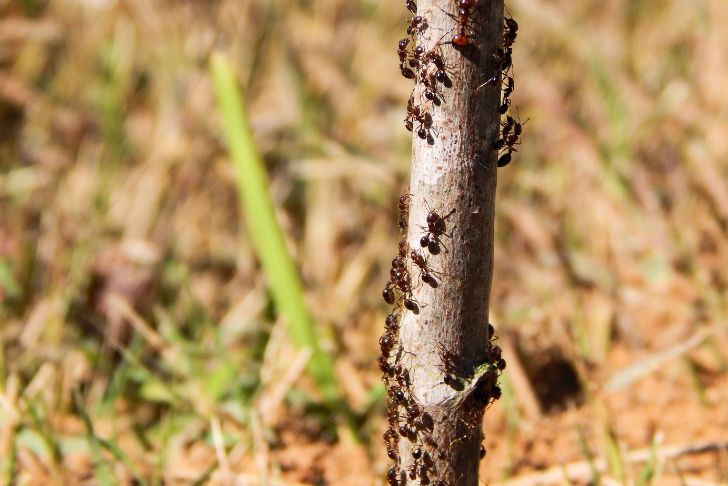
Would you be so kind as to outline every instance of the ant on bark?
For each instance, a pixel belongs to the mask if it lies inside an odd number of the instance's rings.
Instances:
[[[451,237],[451,235],[446,232],[447,230],[445,220],[451,216],[455,211],[454,207],[448,214],[443,217],[428,207],[427,222],[427,227],[421,226],[420,227],[425,230],[425,234],[420,238],[420,244],[423,248],[427,247],[431,255],[438,255],[441,251],[441,237],[444,236]]]
[[[428,259],[421,253],[413,249],[410,252],[410,257],[412,261],[420,270],[422,281],[434,288],[438,288],[439,284],[434,275],[442,276],[443,274],[428,267]]]

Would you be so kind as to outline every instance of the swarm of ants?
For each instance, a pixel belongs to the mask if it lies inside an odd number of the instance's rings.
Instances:
[[[383,436],[386,445],[387,455],[394,463],[387,473],[387,481],[393,485],[403,484],[408,480],[418,479],[425,484],[447,484],[436,478],[437,470],[434,458],[442,451],[433,438],[434,424],[431,416],[423,410],[412,393],[409,371],[401,359],[405,353],[399,341],[399,328],[402,314],[407,311],[419,313],[420,305],[413,296],[413,291],[421,282],[436,290],[443,274],[433,269],[428,258],[441,252],[443,237],[449,236],[446,220],[452,213],[443,216],[436,211],[428,209],[425,225],[420,226],[423,232],[419,249],[409,247],[406,237],[409,225],[410,194],[404,193],[398,201],[399,224],[402,234],[397,254],[391,262],[390,277],[382,292],[384,301],[394,307],[385,320],[385,329],[379,341],[381,354],[378,361],[389,399],[387,413],[388,427]],[[413,444],[411,462],[405,467],[401,467],[398,445],[400,440],[410,440]],[[415,269],[419,274],[419,281],[413,273]]]
[[[497,84],[501,79],[502,89],[502,95],[499,113],[503,118],[500,123],[501,129],[498,138],[493,142],[492,149],[498,151],[497,167],[505,167],[511,162],[513,152],[517,151],[515,147],[520,144],[523,125],[517,118],[510,114],[511,100],[515,87],[512,58],[513,46],[517,37],[518,23],[511,17],[507,15],[504,19],[503,36],[503,47],[498,49],[492,56],[497,66],[497,73],[484,84]]]
[[[411,390],[410,373],[402,358],[406,355],[399,338],[400,321],[405,312],[419,314],[422,304],[415,299],[414,292],[421,284],[438,290],[445,275],[432,268],[430,260],[448,249],[443,239],[450,238],[447,220],[454,211],[447,214],[428,208],[419,242],[419,248],[411,248],[407,240],[411,195],[405,192],[400,198],[398,204],[401,235],[397,254],[392,261],[388,280],[382,292],[382,298],[394,308],[385,320],[384,332],[379,341],[381,354],[378,361],[389,400],[387,414],[388,427],[383,436],[389,457],[394,463],[385,475],[389,485],[399,485],[418,478],[420,483],[443,486],[449,483],[437,478],[436,460],[444,461],[448,456],[449,447],[434,441],[434,420],[420,405]],[[444,90],[453,86],[451,69],[445,63],[443,50],[447,45],[465,55],[475,47],[474,38],[480,27],[477,20],[481,0],[454,0],[454,13],[445,12],[455,23],[455,27],[446,33],[427,51],[422,38],[430,31],[430,23],[425,14],[419,14],[415,0],[405,0],[405,7],[413,16],[407,21],[406,36],[399,41],[397,51],[401,75],[421,86],[420,90],[413,89],[407,104],[406,129],[432,145],[437,131],[433,122],[433,109],[442,104]],[[502,118],[498,137],[492,148],[498,151],[497,165],[501,167],[508,164],[520,141],[523,125],[510,113],[511,97],[515,87],[512,64],[512,49],[519,25],[509,15],[504,20],[502,47],[492,54],[495,72],[484,85],[500,84],[502,96],[498,111]],[[489,323],[488,330],[489,341],[484,353],[487,372],[479,381],[473,397],[478,406],[486,407],[501,396],[496,379],[505,367],[500,348],[494,344],[494,328]],[[455,353],[438,344],[443,384],[461,390],[467,381],[463,367]],[[411,458],[405,461],[399,455],[399,440],[412,441]],[[474,426],[465,435],[455,440],[466,440],[476,433]],[[485,454],[485,448],[481,445],[481,459]]]

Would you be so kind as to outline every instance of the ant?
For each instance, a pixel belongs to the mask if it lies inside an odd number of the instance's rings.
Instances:
[[[429,25],[426,19],[421,16],[417,15],[411,19],[407,29],[407,34],[412,35],[416,33],[422,33],[427,29]]]
[[[512,48],[507,47],[505,48],[498,48],[493,55],[493,57],[499,67],[501,71],[506,72],[512,67]]]
[[[383,355],[378,357],[378,363],[380,370],[387,378],[387,380],[395,375],[395,370],[388,361],[388,357]]]
[[[428,265],[427,258],[421,253],[413,249],[410,252],[410,257],[415,265],[420,269],[421,275],[422,280],[433,288],[437,288],[439,284],[433,275],[433,274],[438,273],[429,268]]]
[[[445,349],[441,343],[438,343],[438,354],[443,365],[444,379],[444,383],[454,388],[461,384],[457,378],[457,370],[459,367],[458,356],[454,353]]]
[[[423,110],[420,105],[414,105],[414,102],[408,102],[408,114],[405,120],[405,127],[410,131],[412,131],[413,125],[413,120],[419,123],[418,124],[417,134],[419,138],[424,139],[428,137],[433,124],[433,120],[431,114],[428,112]]]
[[[416,431],[407,427],[406,425],[400,425],[398,429],[400,435],[410,440],[412,440],[416,439]]]
[[[456,211],[453,207],[450,213],[444,216],[440,216],[437,212],[428,208],[428,213],[426,219],[429,233],[430,233],[436,236],[442,236],[440,235],[450,236],[446,234],[446,227],[445,220]]]
[[[418,13],[417,12],[417,6],[414,0],[406,0],[405,3],[407,10],[414,14]]]
[[[394,291],[395,288],[399,290],[402,295],[400,298],[403,302],[405,308],[417,314],[419,313],[419,305],[412,297],[412,287],[411,278],[406,267],[397,268],[393,267],[390,271],[390,276],[391,280],[386,284],[382,294],[385,302],[393,306],[398,300]],[[395,261],[399,258],[398,256]]]
[[[410,199],[411,195],[408,193],[400,195],[398,203],[398,208],[400,212],[400,226],[402,226],[401,221],[407,219],[409,215]]]
[[[393,333],[387,330],[380,338],[379,342],[382,356],[389,357],[396,343],[396,339]]]
[[[399,483],[398,477],[399,473],[399,467],[395,465],[391,467],[388,471],[386,476],[388,483],[392,486],[397,486]]]
[[[394,283],[403,295],[402,299],[405,308],[418,315],[419,312],[419,306],[416,300],[412,296],[412,288],[411,279],[406,269],[400,272],[396,272]]]
[[[487,352],[486,357],[487,362],[492,365],[496,365],[502,358],[502,350],[499,346],[495,345],[490,348]]]
[[[417,404],[413,403],[405,407],[406,410],[409,418],[414,419],[415,419],[421,414],[421,410]]]
[[[382,292],[382,296],[386,303],[390,305],[394,305],[396,301],[396,297],[393,288],[392,282],[388,282],[385,286]]]
[[[398,247],[398,256],[404,258],[406,258],[408,250],[409,249],[408,244],[406,238],[402,238],[399,242]]]
[[[499,150],[506,146],[512,147],[517,139],[512,136],[519,137],[522,132],[522,124],[516,121],[512,116],[508,115],[505,121],[501,121],[501,138],[494,142],[493,149]],[[510,135],[512,129],[514,135]]]
[[[385,330],[395,332],[399,329],[399,318],[398,314],[394,313],[390,313],[385,320]]]
[[[440,254],[441,236],[446,236],[450,237],[450,235],[446,233],[447,228],[446,227],[445,220],[451,216],[455,211],[455,209],[443,217],[436,212],[428,208],[427,220],[427,228],[421,226],[421,228],[426,229],[426,233],[420,239],[420,244],[423,248],[427,247],[429,252],[433,255]]]
[[[416,447],[412,452],[412,455],[415,460],[419,460],[422,456],[423,452],[421,448],[420,447]]]
[[[504,20],[505,25],[503,37],[503,43],[505,47],[510,47],[514,44],[517,35],[518,27],[518,23],[511,17],[505,17]]]
[[[386,446],[388,450],[395,450],[399,442],[399,436],[394,428],[391,425],[383,435],[384,441]]]
[[[495,339],[495,328],[492,323],[489,322],[487,326],[487,335],[491,341]]]
[[[399,420],[400,418],[397,406],[392,406],[388,409],[387,414],[388,424],[393,428],[399,426]],[[389,429],[392,430],[394,429]],[[396,437],[396,432],[395,435]]]
[[[506,86],[503,92],[504,99],[505,98],[510,98],[510,97],[514,90],[515,86],[515,84],[513,76],[506,76],[507,80],[503,82]]]
[[[475,9],[477,5],[477,0],[458,0],[458,21],[460,25],[460,30],[452,39],[453,46],[458,49],[463,49],[470,46],[470,40],[466,31],[466,26],[469,24],[473,9]]]
[[[471,18],[475,10],[478,6],[478,0],[457,0],[458,11],[457,15],[452,14],[443,10],[445,14],[457,22],[459,29],[453,37],[450,42],[455,49],[462,51],[473,46],[470,36],[474,33],[473,24],[474,22]]]

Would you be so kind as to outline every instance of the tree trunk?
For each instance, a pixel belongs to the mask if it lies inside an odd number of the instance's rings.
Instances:
[[[410,110],[419,105],[419,112],[412,116],[414,135],[407,229],[407,270],[413,287],[409,293],[405,287],[399,327],[399,344],[394,363],[399,366],[389,387],[392,406],[399,409],[400,423],[407,423],[400,432],[395,470],[400,484],[478,485],[484,408],[501,393],[496,384],[499,367],[504,367],[498,348],[491,343],[493,330],[488,323],[489,300],[493,266],[493,245],[497,150],[492,149],[500,133],[501,61],[494,55],[502,44],[503,28],[503,0],[483,0],[467,2],[474,5],[464,31],[459,27],[458,2],[451,0],[418,0],[417,13],[428,24],[424,32],[415,31],[416,45],[424,47],[424,53],[435,51],[442,55],[448,79],[437,86],[439,105],[424,98],[425,84],[418,73]],[[469,47],[455,48],[452,37],[464,33]],[[395,392],[403,390],[404,398]]]

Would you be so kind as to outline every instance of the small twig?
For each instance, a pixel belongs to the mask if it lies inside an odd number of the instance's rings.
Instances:
[[[500,483],[504,486],[528,486],[536,484],[542,485],[549,484],[560,484],[565,481],[588,480],[592,477],[592,468],[594,467],[600,472],[606,471],[609,463],[604,459],[597,459],[592,462],[586,461],[575,462],[565,465],[554,466],[544,471],[525,475]],[[728,449],[728,441],[712,442],[661,447],[657,454],[659,461],[663,461],[684,455],[710,452]],[[626,453],[625,460],[633,464],[643,463],[650,460],[654,452],[650,447]]]
[[[708,328],[699,332],[686,341],[677,344],[669,348],[649,356],[615,373],[607,382],[603,388],[608,392],[613,392],[628,386],[637,380],[659,369],[669,362],[691,351],[700,345],[709,337],[713,334],[715,328]]]

